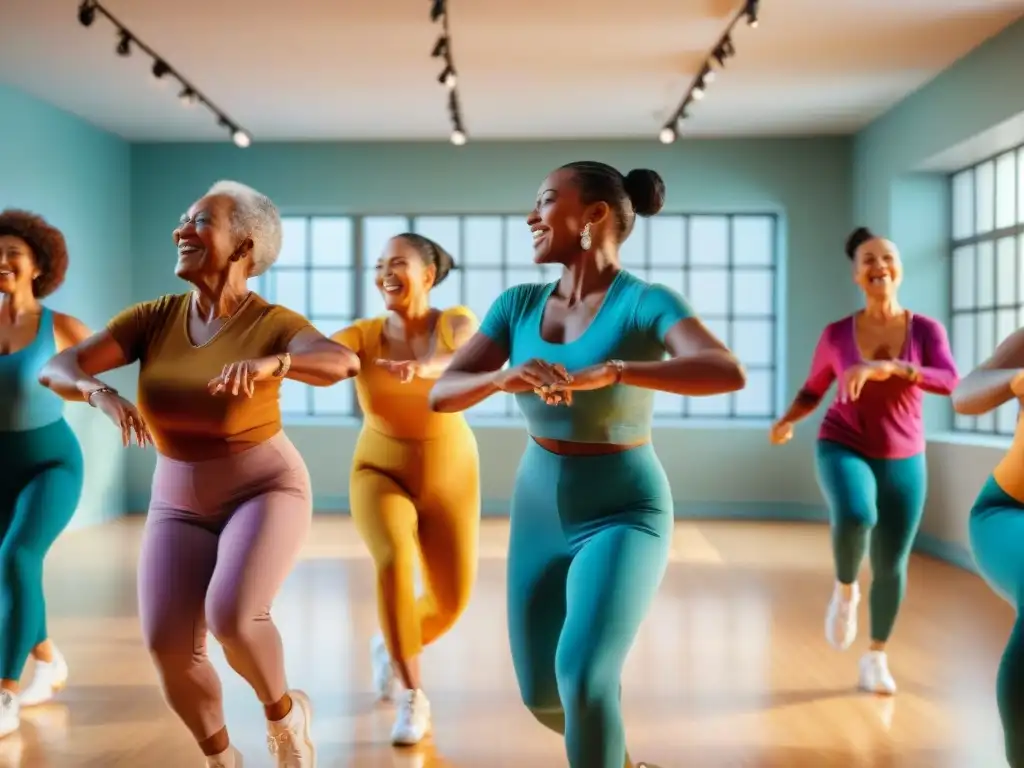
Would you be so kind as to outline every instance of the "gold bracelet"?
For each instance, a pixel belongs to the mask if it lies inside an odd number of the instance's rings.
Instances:
[[[117,391],[109,387],[103,386],[89,392],[86,398],[86,403],[92,407],[96,407],[92,401],[94,396],[103,393],[118,394]]]
[[[291,358],[290,353],[285,353],[277,356],[280,365],[273,375],[276,378],[283,378],[289,370],[291,365]]]
[[[616,374],[615,383],[621,383],[623,377],[625,366],[625,361],[618,359],[607,360],[607,364],[615,368]]]

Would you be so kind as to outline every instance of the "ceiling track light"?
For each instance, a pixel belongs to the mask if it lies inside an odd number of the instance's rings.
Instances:
[[[219,124],[227,130],[236,145],[243,148],[251,145],[252,140],[251,135],[231,120],[211,101],[160,56],[131,32],[97,0],[82,0],[77,11],[78,20],[83,26],[90,27],[98,15],[105,17],[115,28],[120,36],[116,51],[119,56],[126,57],[131,54],[133,45],[150,57],[153,61],[151,72],[154,78],[161,83],[174,79],[182,86],[177,98],[183,106],[190,107],[200,103],[207,107],[216,117]],[[432,0],[437,5],[445,6],[443,0]]]
[[[80,5],[78,11],[78,21],[84,26],[88,27],[94,22],[96,13],[95,4],[90,0],[83,0]]]
[[[444,67],[436,80],[448,90],[448,110],[452,129],[449,140],[455,146],[465,145],[468,138],[462,122],[460,106],[457,90],[458,79],[454,62],[445,0],[432,0],[430,16],[432,22],[441,24],[441,32],[431,52],[431,57],[443,59]]]
[[[748,26],[754,28],[758,27],[758,0],[745,0],[743,7],[732,19],[723,33],[711,50],[706,60],[684,95],[679,105],[670,118],[664,125],[659,133],[659,140],[665,144],[671,144],[679,137],[681,124],[688,118],[687,109],[691,104],[704,98],[707,91],[707,86],[718,77],[714,64],[723,69],[726,61],[736,53],[732,37],[733,30],[742,19],[746,19]]]

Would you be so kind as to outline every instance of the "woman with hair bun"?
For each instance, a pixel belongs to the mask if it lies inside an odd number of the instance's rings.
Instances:
[[[468,308],[458,306],[443,310],[430,307],[430,291],[444,280],[454,265],[452,257],[440,245],[418,234],[404,233],[391,238],[376,265],[376,284],[388,311],[382,316],[360,320],[332,337],[358,354],[362,365],[354,384],[364,419],[355,452],[350,478],[351,514],[376,566],[380,632],[370,641],[374,681],[380,699],[390,699],[398,676],[402,690],[391,742],[404,747],[421,741],[431,728],[430,704],[422,690],[419,659],[423,648],[447,633],[467,606],[476,574],[480,515],[479,462],[475,437],[461,414],[434,413],[428,403],[430,389],[457,349],[475,333],[478,323]],[[423,565],[426,594],[416,598],[414,572],[417,561]]]
[[[654,170],[634,170],[625,176],[606,164],[588,161],[570,163],[554,171],[542,184],[527,222],[534,237],[534,262],[563,265],[562,278],[548,285],[524,284],[507,289],[491,307],[478,332],[459,351],[430,393],[435,411],[461,412],[497,392],[514,393],[531,435],[520,463],[512,499],[508,581],[508,624],[513,661],[524,703],[542,724],[564,735],[569,768],[620,768],[630,766],[619,699],[622,666],[665,572],[673,530],[673,502],[668,480],[650,442],[654,390],[689,396],[709,396],[742,389],[746,376],[735,356],[696,319],[685,299],[665,286],[648,283],[622,269],[618,252],[638,216],[656,215],[664,203],[664,183]]]
[[[817,478],[830,507],[836,581],[826,615],[825,630],[827,641],[839,650],[847,650],[856,638],[860,594],[857,579],[862,562],[870,548],[872,579],[870,591],[871,636],[869,649],[859,662],[859,686],[866,691],[890,695],[897,692],[885,651],[905,592],[909,556],[923,513],[927,488],[924,427],[922,409],[924,392],[949,396],[959,381],[944,327],[938,321],[902,308],[896,296],[904,274],[899,252],[894,244],[861,226],[848,237],[845,251],[853,266],[853,280],[865,294],[866,308],[825,327],[812,358],[809,376],[787,412],[770,430],[771,443],[781,445],[792,439],[794,424],[813,412],[836,379],[839,389],[820,426],[816,448]]]

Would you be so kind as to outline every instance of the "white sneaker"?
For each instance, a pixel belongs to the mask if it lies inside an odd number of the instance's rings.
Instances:
[[[19,728],[20,724],[20,705],[17,696],[9,690],[4,689],[0,691],[0,738],[5,737],[16,732]]]
[[[847,650],[855,639],[857,634],[857,611],[860,599],[859,584],[853,583],[851,596],[848,600],[843,597],[840,584],[836,583],[826,616],[825,629],[826,638],[831,645],[840,650]]]
[[[207,756],[207,768],[242,768],[243,762],[241,753],[234,746],[229,746],[227,750],[217,755]]]
[[[879,694],[891,695],[895,694],[897,689],[896,684],[888,668],[886,652],[882,651],[870,651],[861,658],[859,664],[859,686],[862,690]]]
[[[67,683],[69,672],[67,663],[61,652],[54,647],[54,657],[51,663],[36,661],[32,680],[26,688],[22,690],[19,696],[19,702],[22,707],[31,707],[45,703],[53,699],[56,693],[63,689]]]
[[[382,634],[378,633],[371,638],[371,660],[373,675],[373,684],[380,701],[391,701],[394,697],[396,681],[391,659]]]
[[[288,691],[294,705],[288,715],[281,720],[268,722],[268,746],[270,754],[276,758],[277,768],[316,768],[316,752],[311,735],[312,705],[307,695],[300,690]]]
[[[391,735],[393,746],[411,746],[419,743],[431,730],[431,724],[430,703],[422,690],[405,690],[400,698],[398,714]]]

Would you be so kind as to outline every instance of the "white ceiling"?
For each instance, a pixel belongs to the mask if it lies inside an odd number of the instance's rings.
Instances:
[[[281,0],[103,0],[112,13],[254,136],[254,140],[444,139],[449,133],[445,91],[436,78],[442,66],[429,55],[439,30],[429,21],[429,0],[293,0],[287,12]],[[472,139],[653,137],[671,113],[741,0],[449,0],[453,45],[466,128]],[[758,29],[740,28],[735,36],[736,54],[694,110],[686,132],[700,136],[844,133],[860,127],[1024,13],[1024,0],[764,0]],[[102,17],[87,29],[77,22],[77,0],[0,0],[0,79],[131,140],[206,140],[226,137],[204,109],[183,110],[170,87],[160,88],[149,74],[151,60],[137,52],[126,60],[115,55],[116,30]]]

